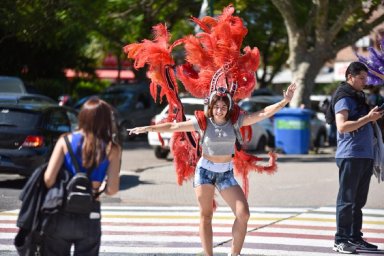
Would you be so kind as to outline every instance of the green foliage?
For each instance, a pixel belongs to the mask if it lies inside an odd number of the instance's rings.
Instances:
[[[45,95],[50,97],[55,100],[57,100],[60,95],[66,94],[65,91],[66,81],[54,79],[42,78],[41,78],[34,80],[34,81],[32,85],[37,91]]]
[[[106,81],[98,81],[96,80],[94,81],[80,80],[76,85],[72,94],[71,94],[75,99],[79,99],[83,97],[91,95],[98,94],[109,86],[110,86],[110,82]]]

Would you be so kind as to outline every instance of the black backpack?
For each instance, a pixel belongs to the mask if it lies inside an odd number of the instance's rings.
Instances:
[[[64,198],[64,202],[63,207],[66,212],[82,214],[89,214],[92,210],[94,203],[95,198],[93,194],[92,182],[89,178],[91,174],[91,172],[87,170],[87,173],[81,172],[76,158],[73,152],[67,136],[64,137],[71,159],[76,171],[76,174],[72,176],[66,186]]]
[[[366,103],[365,96],[364,92],[359,92],[355,90],[349,85],[345,82],[341,82],[341,83],[332,96],[332,98],[327,110],[325,114],[326,122],[329,124],[334,124],[335,122],[335,116],[334,107],[337,101],[345,97],[350,97],[354,99],[357,103],[357,104],[359,111],[369,111],[369,107]],[[358,116],[349,116],[348,120],[356,120],[360,117]]]

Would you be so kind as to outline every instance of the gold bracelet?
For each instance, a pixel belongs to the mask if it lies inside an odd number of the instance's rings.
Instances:
[[[285,104],[280,101],[278,104],[279,107],[284,108],[285,106]]]

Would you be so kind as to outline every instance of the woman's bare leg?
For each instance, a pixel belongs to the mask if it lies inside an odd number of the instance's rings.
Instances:
[[[195,188],[195,192],[197,200],[199,205],[200,211],[200,222],[199,229],[200,237],[204,252],[206,256],[213,256],[213,234],[212,227],[213,207],[213,203],[215,187],[213,185],[205,184],[199,186]]]
[[[221,191],[221,195],[226,202],[232,210],[235,216],[235,220],[232,229],[232,236],[233,238],[232,243],[232,247],[231,251],[232,255],[239,255],[243,246],[247,230],[247,224],[250,216],[249,207],[247,201],[243,192],[240,186],[234,186]]]

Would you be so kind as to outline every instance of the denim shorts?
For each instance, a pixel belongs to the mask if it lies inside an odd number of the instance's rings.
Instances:
[[[234,177],[233,169],[229,170],[225,172],[216,172],[210,171],[199,165],[196,168],[194,178],[193,187],[195,188],[201,185],[206,184],[210,184],[215,186],[218,190],[219,191],[221,191],[230,187],[239,185],[238,184],[238,183]]]

